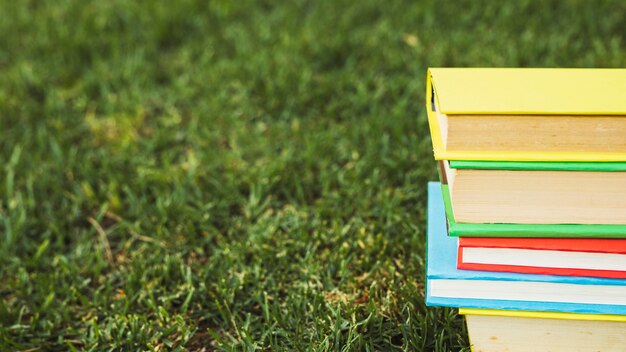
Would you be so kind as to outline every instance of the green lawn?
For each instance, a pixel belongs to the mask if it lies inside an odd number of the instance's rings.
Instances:
[[[508,2],[328,1],[144,1],[0,1],[0,350],[65,350],[308,350],[331,351],[398,350],[469,350],[463,322],[452,309],[424,307],[425,182],[437,179],[423,105],[425,73],[428,66],[529,66],[626,67],[626,4],[622,1],[512,1]]]

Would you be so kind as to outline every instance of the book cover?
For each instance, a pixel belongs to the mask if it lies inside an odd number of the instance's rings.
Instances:
[[[432,79],[436,97],[441,110],[445,114],[528,114],[616,115],[623,114],[626,110],[626,69],[617,69],[537,68],[430,68],[428,72]],[[468,92],[480,92],[480,94],[468,94]]]
[[[571,313],[555,312],[533,311],[500,310],[464,308],[459,308],[459,315],[470,315],[497,316],[506,316],[510,317],[531,318],[553,319],[564,320],[573,320],[596,321],[603,321],[626,322],[626,315],[606,314],[593,314]]]
[[[467,169],[490,170],[526,170],[549,171],[586,171],[609,172],[626,172],[626,162],[539,162],[501,161],[485,161],[481,160],[477,161],[467,160],[451,160],[450,167],[454,169]]]
[[[462,270],[457,269],[457,239],[446,235],[446,222],[441,185],[435,181],[428,184],[427,261],[426,305],[491,309],[549,311],[600,314],[626,314],[626,280],[564,276],[542,275]],[[467,284],[467,289],[459,289],[457,297],[447,294],[446,287]],[[503,288],[511,299],[500,299]]]
[[[498,160],[521,161],[586,161],[590,162],[609,161],[626,161],[626,153],[580,152],[525,152],[445,151],[440,123],[435,110],[435,102],[443,114],[494,115],[622,115],[626,114],[626,69],[531,69],[509,68],[430,68],[427,74],[426,104],[435,158],[439,160]],[[480,94],[467,94],[467,92],[480,92]]]
[[[626,279],[626,240],[614,239],[525,238],[459,238],[457,269],[472,270],[497,271],[536,274],[601,277]]]
[[[626,225],[592,224],[515,224],[493,223],[488,224],[478,223],[460,223],[456,222],[453,213],[448,186],[442,183],[441,187],[450,236],[459,237],[507,237],[560,238],[564,237],[575,238],[626,238]]]

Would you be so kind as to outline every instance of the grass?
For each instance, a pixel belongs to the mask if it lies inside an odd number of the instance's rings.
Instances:
[[[0,350],[308,350],[317,351],[432,350],[469,350],[462,320],[451,310],[424,306],[425,184],[436,177],[423,103],[425,70],[429,66],[523,66],[616,67],[626,65],[626,6],[620,1],[417,2],[337,1],[177,1],[0,1]]]

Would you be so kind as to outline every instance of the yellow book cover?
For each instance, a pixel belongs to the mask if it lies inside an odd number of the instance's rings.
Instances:
[[[430,68],[427,75],[426,105],[436,159],[459,160],[559,161],[626,161],[626,69],[556,69],[492,68]],[[494,142],[485,149],[481,149],[478,141],[481,137],[488,143],[501,135],[497,132],[480,134],[479,129],[489,125],[495,132],[499,126],[504,131],[499,142]],[[526,145],[526,150],[514,150],[517,146],[532,138]],[[510,147],[500,147],[510,139]],[[457,144],[452,137],[463,140]],[[517,135],[521,136],[522,140],[515,140]]]
[[[573,313],[549,312],[532,311],[510,310],[496,310],[486,309],[464,308],[459,308],[459,314],[464,315],[500,316],[527,318],[552,319],[567,320],[605,321],[626,322],[626,315],[593,314]]]

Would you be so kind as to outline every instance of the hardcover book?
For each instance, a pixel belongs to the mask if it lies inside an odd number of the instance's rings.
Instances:
[[[430,68],[427,75],[427,111],[436,160],[460,160],[559,161],[626,161],[626,69],[554,69],[510,68]]]
[[[603,224],[622,225],[626,234],[626,163],[601,163],[503,162],[467,161],[449,162],[444,160],[439,162],[441,181],[447,184],[453,212],[457,221],[469,223],[514,223],[537,224]],[[569,171],[566,167],[574,168]]]
[[[457,222],[453,210],[451,203],[448,185],[442,183],[441,188],[449,232],[449,236],[462,237],[540,237],[559,238],[563,237],[574,238],[626,238],[626,225],[610,224],[525,224],[503,223],[469,223]]]
[[[505,311],[499,310],[465,309],[461,308],[458,313],[465,315],[470,342],[472,350],[485,352],[492,351],[537,351],[626,351],[626,316],[620,315],[604,315],[538,312],[532,311]]]
[[[626,240],[620,239],[519,238],[459,238],[457,269],[495,271],[557,275],[617,278],[626,279]]]

